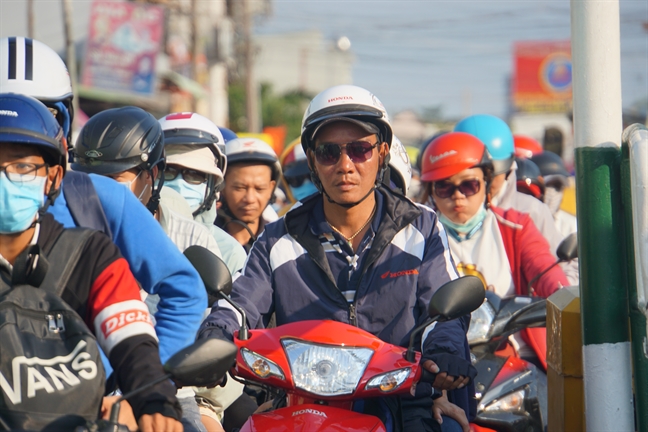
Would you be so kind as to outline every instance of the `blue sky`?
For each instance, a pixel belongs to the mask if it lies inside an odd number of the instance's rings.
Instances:
[[[512,70],[512,56],[513,42],[521,40],[565,40],[570,38],[570,0],[443,1],[309,0],[274,0],[272,15],[257,22],[257,33],[274,33],[319,28],[327,37],[334,38],[344,35],[351,40],[351,49],[355,55],[354,83],[372,90],[393,113],[402,109],[441,106],[445,115],[459,116],[480,112],[504,116],[506,108],[506,81]],[[628,106],[639,99],[648,97],[648,32],[641,27],[648,19],[648,0],[620,0],[623,105]]]
[[[376,94],[392,113],[408,108],[419,110],[425,107],[441,106],[445,115],[455,117],[478,112],[504,115],[506,108],[506,81],[512,70],[512,48],[515,40],[564,40],[570,37],[570,0],[480,0],[476,1],[404,0],[272,0],[272,16],[257,20],[255,32],[264,34],[318,29],[331,39],[346,35],[351,41],[351,49],[356,57],[353,75],[355,84],[368,88]],[[648,33],[641,25],[648,20],[648,0],[620,0],[622,85],[624,108],[648,96]],[[60,0],[36,0],[36,37],[59,51],[63,45],[63,31]],[[26,0],[0,0],[0,36],[24,35],[26,31]],[[79,38],[87,34],[87,22],[91,0],[74,0],[74,32]]]

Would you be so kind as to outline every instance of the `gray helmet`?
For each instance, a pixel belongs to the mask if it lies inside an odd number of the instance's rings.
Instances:
[[[164,181],[163,173],[165,166],[164,141],[162,129],[157,119],[147,112],[137,107],[130,106],[102,111],[91,118],[82,129],[72,151],[73,161],[71,168],[76,171],[106,175],[118,173],[134,168],[151,172],[154,167],[159,166],[159,181],[154,183],[151,198],[147,206],[153,213],[157,208],[159,200],[159,193]]]

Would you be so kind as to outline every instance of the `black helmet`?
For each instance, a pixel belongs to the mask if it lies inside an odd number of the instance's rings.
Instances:
[[[517,179],[517,191],[524,193],[529,194],[542,201],[545,190],[545,184],[538,166],[529,159],[525,158],[515,158],[517,165],[516,175]]]
[[[134,168],[150,172],[157,165],[159,169],[158,182],[153,187],[151,198],[147,206],[152,213],[156,210],[159,199],[159,192],[163,184],[165,163],[163,131],[159,123],[155,117],[140,108],[130,106],[102,111],[91,118],[82,129],[72,151],[73,158],[72,169],[76,171],[106,175],[118,173]]]
[[[569,177],[569,174],[565,167],[563,162],[561,158],[557,154],[547,151],[542,152],[542,153],[532,156],[531,159],[538,167],[543,177],[551,175],[560,175],[565,177]]]

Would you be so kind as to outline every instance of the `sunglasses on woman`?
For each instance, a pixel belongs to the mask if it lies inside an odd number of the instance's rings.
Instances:
[[[355,141],[343,145],[337,144],[323,144],[316,147],[315,152],[315,157],[318,163],[329,166],[334,165],[338,162],[344,149],[350,159],[354,163],[361,163],[365,162],[371,158],[374,149],[379,143],[371,144],[370,142],[362,141]]]
[[[187,183],[195,185],[203,184],[207,181],[207,177],[204,173],[190,169],[179,169],[174,167],[168,166],[165,170],[164,177],[166,181],[171,181],[175,179],[180,175]]]
[[[454,195],[455,191],[459,190],[464,196],[469,197],[478,193],[481,187],[481,181],[478,179],[463,180],[458,186],[452,183],[447,181],[434,182],[433,185],[435,194],[440,198],[449,198]]]

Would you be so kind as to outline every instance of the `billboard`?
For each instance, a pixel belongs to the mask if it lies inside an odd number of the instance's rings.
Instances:
[[[572,108],[572,69],[570,41],[526,41],[524,42],[516,42],[514,46],[514,69],[511,93],[514,112],[536,112],[549,113],[570,112]]]
[[[151,96],[155,91],[155,62],[163,36],[164,10],[158,6],[139,3],[106,1],[97,0],[92,4],[89,32],[84,61],[82,84],[91,87],[146,96]]]

